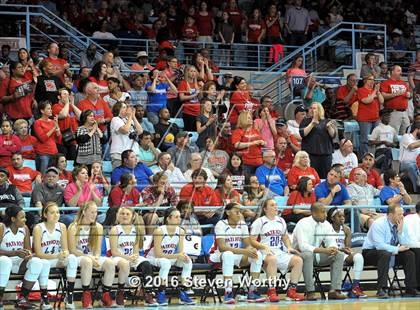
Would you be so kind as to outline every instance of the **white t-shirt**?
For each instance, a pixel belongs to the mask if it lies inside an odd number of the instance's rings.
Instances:
[[[416,148],[417,149],[409,150],[408,147],[409,145],[418,141],[411,133],[407,133],[409,134],[404,134],[401,140],[400,145],[400,156],[399,160],[402,161],[413,161],[415,162],[417,157],[420,153],[420,147]]]
[[[300,139],[301,137],[300,138],[299,128],[299,124],[295,121],[297,120],[291,120],[287,121],[288,128],[288,132],[296,137]]]
[[[353,152],[347,155],[348,156],[343,156],[342,152],[338,149],[333,153],[332,158],[332,165],[337,164],[335,163],[343,164],[344,166],[344,172],[346,179],[349,175],[351,170],[354,168],[358,166],[358,162],[357,157]]]
[[[133,150],[135,154],[139,154],[139,147],[138,142],[130,139],[128,134],[123,134],[118,132],[119,128],[120,128],[126,124],[127,120],[120,117],[113,117],[110,124],[111,132],[111,139],[110,154],[120,154],[124,151],[129,149]]]
[[[384,141],[392,143],[397,140],[397,133],[395,129],[391,126],[380,123],[377,127],[374,128],[371,135],[370,140],[375,141]],[[376,146],[377,149],[381,148],[385,148],[386,146],[382,144],[383,145]]]

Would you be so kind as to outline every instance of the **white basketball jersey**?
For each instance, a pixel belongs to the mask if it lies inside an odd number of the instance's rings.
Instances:
[[[234,227],[230,226],[227,219],[221,220],[216,224],[215,229],[215,235],[216,240],[219,239],[224,239],[226,245],[235,248],[241,248],[243,239],[244,238],[249,236],[248,228],[245,222],[240,222]],[[216,250],[217,246],[217,240],[216,242],[216,246],[213,246],[211,251],[212,253]]]
[[[56,223],[54,229],[55,230],[51,233],[49,232],[44,222],[43,221],[40,225],[42,232],[41,240],[41,244],[42,252],[46,254],[56,254],[60,252],[61,250],[61,237],[62,233],[60,223]]]
[[[162,241],[160,245],[157,245],[153,242],[152,243],[151,248],[147,251],[145,256],[149,258],[151,257],[155,257],[154,247],[156,246],[160,246],[161,250],[163,254],[175,254],[179,243],[180,237],[180,230],[179,226],[176,227],[175,234],[172,236],[168,235],[167,227],[168,226],[164,225],[159,228],[162,232],[163,236]]]
[[[24,240],[26,233],[25,228],[18,228],[18,229],[15,235],[10,227],[5,227],[7,226],[3,225],[4,231],[2,241],[0,245],[0,249],[6,251],[16,251],[22,249],[24,249]]]
[[[136,240],[137,235],[136,237],[137,232],[134,225],[132,225],[129,233],[128,234],[126,233],[121,225],[116,226],[118,238],[117,247],[121,254],[126,255],[133,255],[134,253],[134,248]]]
[[[89,242],[90,226],[81,227],[80,231],[78,236],[76,236],[77,240],[76,248],[81,251],[85,254],[91,254],[91,250],[89,247]]]
[[[344,231],[343,226],[340,226],[340,230],[337,234],[336,238],[336,242],[339,249],[341,249],[345,248],[345,235]]]
[[[277,250],[285,250],[285,247],[283,243],[282,238],[287,232],[287,226],[283,218],[276,216],[274,220],[271,220],[264,216],[254,221],[251,228],[251,236],[257,236],[257,240],[261,243],[270,247],[270,249]]]

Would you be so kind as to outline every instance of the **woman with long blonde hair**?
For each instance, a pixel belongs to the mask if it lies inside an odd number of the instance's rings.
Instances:
[[[117,219],[118,225],[112,227],[109,234],[109,238],[112,257],[115,265],[118,269],[118,291],[116,297],[116,302],[118,306],[124,306],[124,288],[128,278],[131,268],[141,273],[143,281],[143,286],[146,290],[145,297],[145,303],[149,306],[156,306],[157,303],[152,294],[151,288],[145,285],[153,276],[153,268],[149,261],[144,257],[139,255],[139,251],[143,246],[143,238],[145,234],[144,223],[138,215],[132,208],[120,207],[117,213]]]
[[[184,129],[188,131],[196,131],[196,117],[200,115],[200,105],[199,101],[200,87],[197,80],[198,74],[196,67],[191,65],[187,65],[185,69],[184,78],[178,85],[178,91],[180,100],[182,104],[183,117],[184,123]]]
[[[114,262],[109,258],[100,256],[101,252],[101,247],[103,235],[103,229],[102,225],[96,222],[97,214],[97,206],[95,202],[90,201],[85,203],[81,206],[73,223],[69,226],[68,235],[69,252],[77,257],[78,263],[81,269],[81,280],[83,289],[82,300],[82,304],[83,308],[92,308],[92,297],[89,288],[91,282],[93,269],[104,272],[102,290],[102,302],[104,307],[110,307],[115,304],[111,297],[110,292],[115,275],[115,269]]]

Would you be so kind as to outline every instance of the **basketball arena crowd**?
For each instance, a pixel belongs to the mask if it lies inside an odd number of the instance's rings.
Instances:
[[[223,304],[236,304],[237,298],[233,277],[238,268],[254,281],[264,277],[270,281],[263,289],[251,281],[243,299],[250,303],[281,302],[276,279],[289,273],[285,296],[288,301],[317,300],[315,269],[325,265],[330,275],[328,299],[365,298],[362,273],[368,265],[377,269],[376,291],[369,296],[389,298],[388,271],[392,269],[404,271],[404,297],[420,297],[420,203],[416,204],[420,183],[420,49],[416,53],[416,59],[407,67],[385,61],[378,63],[375,53],[367,53],[360,74],[349,74],[342,86],[333,88],[323,84],[303,68],[303,56],[297,56],[284,74],[289,83],[297,76],[304,78],[302,88],[290,90],[301,100],[294,107],[294,117],[286,120],[279,103],[266,94],[255,95],[253,85],[239,74],[220,69],[213,50],[183,45],[194,56],[184,59],[175,58],[176,39],[209,43],[216,41],[222,44],[226,63],[233,57],[230,52],[237,42],[299,45],[343,21],[386,23],[395,50],[413,50],[413,32],[419,15],[412,1],[384,1],[382,6],[343,5],[338,1],[219,1],[86,1],[5,1],[10,4],[42,4],[88,35],[104,40],[121,37],[129,33],[135,38],[156,40],[159,57],[151,60],[147,50],[137,50],[135,63],[125,63],[114,48],[100,55],[94,42],[80,56],[80,64],[69,64],[66,42],[48,42],[43,50],[18,49],[14,55],[8,44],[1,45],[0,96],[1,130],[0,141],[0,310],[6,307],[12,277],[20,275],[21,284],[15,306],[20,309],[53,309],[48,279],[57,268],[62,270],[65,284],[62,296],[66,309],[92,308],[99,287],[102,307],[123,307],[127,302],[130,274],[140,275],[142,290],[134,299],[142,299],[145,306],[168,306],[169,277],[178,276],[176,292],[180,304],[195,305],[194,287],[187,285],[200,263],[204,277],[214,271],[223,279]],[[338,124],[347,121],[357,122],[360,131],[349,136]],[[186,241],[198,237],[201,251],[195,255]],[[351,267],[351,282],[343,285],[343,271]],[[352,233],[363,237],[358,249],[353,248]],[[30,298],[35,290],[41,292],[38,301]],[[94,279],[100,273],[100,285]],[[385,14],[372,14],[373,9]]]

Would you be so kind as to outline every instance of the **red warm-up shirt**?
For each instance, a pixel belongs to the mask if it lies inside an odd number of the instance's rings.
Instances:
[[[9,173],[9,181],[18,188],[20,192],[23,192],[28,193],[32,192],[32,183],[38,175],[42,175],[39,172],[28,167],[22,167],[22,169],[16,169],[12,166],[8,166],[7,169]]]
[[[265,23],[264,21],[256,22],[250,21],[248,25],[248,42],[251,43],[258,43],[258,39],[262,32],[266,27]]]
[[[303,197],[301,193],[298,191],[292,191],[289,196],[287,203],[288,206],[297,205],[312,205],[315,201],[316,203],[316,197],[313,191],[308,197]],[[291,209],[285,209],[281,212],[283,216],[292,214],[293,210]]]
[[[281,30],[279,21],[277,18],[277,21],[270,27],[268,27],[268,24],[278,17],[272,17],[268,16],[266,19],[267,31],[267,33],[266,33],[268,37],[280,37]]]
[[[300,178],[304,176],[306,176],[313,180],[312,181],[314,187],[321,182],[318,174],[316,170],[314,168],[310,167],[303,169],[299,168],[301,167],[293,166],[290,170],[288,174],[288,182],[289,186],[296,185],[297,185]]]
[[[200,114],[200,104],[198,100],[199,99],[194,98],[194,99],[188,101],[184,101],[182,106],[183,108],[183,113],[189,115],[195,116],[199,116]],[[182,80],[179,84],[178,88],[178,92],[181,93],[181,92],[188,96],[194,94],[197,90],[194,83],[189,83],[189,88],[186,81]]]
[[[209,11],[207,16],[200,15],[200,13],[199,13],[195,15],[195,21],[198,31],[199,36],[212,36],[212,22],[213,16]]]
[[[372,102],[369,104],[364,104],[361,99],[364,99],[371,95],[371,94],[376,91],[373,89],[369,89],[365,87],[362,87],[358,89],[357,94],[358,100],[359,102],[357,116],[357,121],[364,122],[374,122],[378,120],[379,120],[379,116],[380,104],[378,98],[374,98]]]
[[[262,145],[253,145],[249,147],[244,149],[237,149],[237,152],[242,155],[242,159],[244,164],[252,166],[259,166],[263,164],[262,153]],[[246,131],[240,128],[236,128],[232,133],[232,137],[231,139],[233,147],[238,142],[242,142],[247,143],[252,142],[258,140],[263,140],[259,132],[255,128],[250,128]]]
[[[94,103],[88,99],[85,99],[79,102],[79,106],[78,106],[81,111],[84,111],[89,109],[93,111],[95,116],[95,120],[97,120],[101,118],[101,117],[105,119],[111,119],[113,116],[108,104],[103,100],[99,97],[96,102],[97,103]],[[105,132],[107,128],[105,124],[100,124],[99,127],[103,132]]]
[[[57,145],[55,144],[61,142],[61,133],[59,137],[56,136],[56,132],[53,132],[48,138],[47,134],[54,126],[54,121],[50,120],[46,121],[41,119],[35,120],[34,126],[35,134],[38,140],[36,144],[35,143],[35,148],[36,154],[43,155],[54,155],[58,153]]]
[[[4,108],[4,112],[7,114],[10,119],[14,120],[22,118],[26,118],[27,119],[33,117],[32,108],[32,103],[34,95],[33,91],[32,92],[11,102],[5,103],[3,104]],[[9,84],[9,79],[3,79],[0,90],[0,98],[7,96],[13,95],[18,87],[24,88],[28,90],[32,90],[35,88],[32,84],[32,79],[22,78],[22,80],[16,80],[12,78]]]
[[[292,147],[287,147],[287,149],[285,151],[284,156],[281,157],[278,153],[276,156],[276,164],[286,175],[286,172],[285,171],[291,168],[293,163],[294,158],[294,154],[291,148]]]
[[[232,109],[230,113],[229,122],[230,120],[231,124],[236,124],[239,114],[244,110],[253,112],[252,113],[252,114],[256,111],[259,106],[260,105],[258,101],[252,99],[249,91],[234,91],[231,97],[230,101],[230,105]]]
[[[125,194],[123,190],[118,186],[114,186],[116,187],[113,187],[109,195],[108,202],[110,207],[114,207],[127,206],[131,207],[135,206],[139,204],[140,195],[139,191],[135,188],[132,189],[128,195]]]
[[[192,183],[189,183],[182,187],[182,188],[179,195],[181,201],[182,200],[190,201],[192,202],[194,206],[211,206],[212,199],[213,193],[213,189],[210,187],[206,185],[203,187],[199,188],[195,188]]]
[[[108,82],[105,80],[97,80],[97,79],[93,77],[89,77],[89,80],[92,82],[96,83],[98,86],[98,91],[101,97],[102,98],[107,95],[109,94]]]
[[[22,154],[24,159],[29,159],[34,160],[35,158],[36,153],[35,152],[35,145],[36,145],[38,141],[34,136],[28,135],[23,139],[19,138],[21,147],[21,150],[20,150]]]
[[[20,140],[17,136],[13,135],[0,135],[0,166],[2,167],[6,167],[12,164],[11,159],[13,153],[20,151],[21,147]]]
[[[344,101],[344,98],[348,95],[351,90],[347,85],[343,85],[339,87],[338,88],[336,92],[336,97],[337,101]],[[357,92],[354,92],[349,102],[349,106],[350,106],[358,99]]]
[[[388,93],[393,94],[391,93],[396,93],[402,91],[406,92],[404,94],[393,98],[389,100],[385,101],[385,107],[389,109],[396,109],[400,110],[406,109],[408,108],[408,104],[407,93],[409,91],[409,87],[407,83],[401,80],[399,80],[389,79],[381,83],[381,87],[380,88],[381,92]]]

